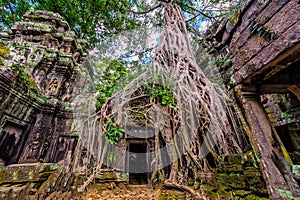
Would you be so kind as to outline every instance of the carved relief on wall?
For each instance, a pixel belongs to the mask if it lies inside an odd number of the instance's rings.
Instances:
[[[27,61],[28,65],[32,68],[34,68],[36,66],[42,61],[45,50],[46,49],[40,48],[33,48],[28,56]]]
[[[40,151],[42,146],[42,139],[43,141],[41,133],[39,131],[35,133],[30,141],[29,146],[29,150],[28,154],[27,159],[32,160],[38,160]]]
[[[45,34],[43,39],[41,43],[43,45],[48,48],[56,48],[59,46],[59,42],[58,39],[54,38],[51,34]]]
[[[61,82],[59,80],[56,76],[52,76],[49,82],[47,83],[46,88],[45,95],[49,97],[51,96],[55,96],[53,97],[57,96],[57,94],[61,86]]]
[[[51,146],[53,143],[52,139],[53,135],[52,125],[51,117],[46,117],[41,114],[37,117],[36,123],[36,127],[33,128],[30,133],[26,141],[26,145],[22,151],[22,155],[19,162],[22,163],[43,162],[48,162],[47,158],[48,152],[51,148]]]
[[[47,160],[45,160],[49,149],[52,141],[52,135],[50,134],[49,133],[42,145],[42,148],[41,153],[39,157],[39,161],[43,162],[47,162]]]
[[[71,42],[67,41],[69,42],[65,42],[64,52],[68,54],[70,54],[72,49],[72,45]]]
[[[77,141],[76,137],[62,136],[61,135],[58,139],[56,146],[56,149],[55,162],[58,162],[66,158],[69,150],[70,151],[73,152],[75,148]]]
[[[35,75],[34,73],[35,81],[35,82],[37,86],[43,94],[44,90],[45,84],[45,77],[46,73],[44,69],[40,69],[42,70],[36,70]]]
[[[63,91],[62,89],[62,93],[61,96],[62,94],[61,100],[64,102],[66,102],[70,100],[72,96],[73,88],[73,84],[70,82],[66,81],[64,84]]]

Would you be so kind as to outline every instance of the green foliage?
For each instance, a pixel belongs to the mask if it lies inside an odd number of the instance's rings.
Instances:
[[[23,85],[23,86],[27,87],[29,93],[30,90],[39,91],[39,90],[36,84],[34,79],[29,75],[25,72],[25,70],[24,65],[17,64],[13,64],[11,68],[13,70],[17,71],[18,75],[16,79],[16,83],[19,85]]]
[[[283,190],[284,189],[279,189],[277,190],[280,196],[286,199],[296,200],[297,199],[293,196],[291,191]]]
[[[9,53],[9,49],[6,47],[4,45],[1,41],[0,44],[0,66],[3,65],[4,65],[3,61],[3,57],[4,59],[8,54]]]
[[[125,132],[125,130],[121,129],[119,129],[117,124],[115,123],[117,122],[108,121],[103,125],[106,129],[106,132],[105,130],[104,134],[108,140],[109,143],[114,145],[117,144],[120,139]]]
[[[222,55],[218,58],[214,58],[213,56],[213,63],[218,67],[219,67],[226,63],[229,59],[230,55],[228,54],[224,55]]]
[[[18,81],[23,84],[28,84],[29,82],[29,77],[25,71],[24,70],[24,66],[22,65],[17,64],[13,64],[11,68],[13,70],[18,70]]]
[[[98,95],[96,101],[96,110],[100,110],[102,106],[108,98],[109,98],[116,92],[120,90],[125,86],[127,85],[127,83],[135,77],[134,73],[131,72],[122,62],[114,60],[103,59],[97,64],[96,65],[96,71],[100,69],[98,80],[97,78],[96,84],[96,88],[99,94]]]
[[[0,28],[8,27],[12,25],[13,22],[20,21],[22,17],[28,10],[36,9],[52,11],[59,14],[64,17],[79,38],[88,39],[90,46],[94,46],[100,38],[108,34],[115,34],[125,30],[129,30],[138,26],[140,24],[128,12],[131,8],[129,0],[120,0],[116,1],[106,0],[99,0],[95,1],[91,0],[70,0],[66,2],[65,0],[12,0],[8,1],[4,1],[0,3],[0,7],[5,9],[0,9]]]
[[[3,0],[5,1],[0,1],[0,30],[4,28],[4,27],[8,27],[12,25],[14,22],[19,21],[23,18],[22,17],[26,12],[34,7],[34,2],[30,0]]]
[[[256,0],[260,3],[263,4],[269,2],[271,0]]]
[[[159,100],[157,101],[162,105],[169,105],[176,106],[175,98],[174,97],[172,91],[163,87],[159,85],[154,85],[146,84],[144,85],[146,92],[147,90],[150,94],[150,97],[153,99]]]
[[[130,8],[130,0],[120,0],[116,1],[106,0],[84,0],[86,1],[78,0],[69,0],[66,4],[66,0],[36,0],[37,4],[36,9],[40,9],[47,10],[58,13],[66,19],[69,24],[74,30],[77,36],[84,39],[88,40],[90,45],[93,46],[98,42],[99,38],[103,37],[108,34],[115,34],[120,32],[124,30],[129,30],[137,27],[139,23],[133,19],[131,15],[127,12]]]

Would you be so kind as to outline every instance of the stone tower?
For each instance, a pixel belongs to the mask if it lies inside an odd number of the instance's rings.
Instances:
[[[25,14],[22,22],[17,22],[12,26],[11,30],[1,33],[3,43],[10,49],[9,54],[3,61],[4,66],[0,66],[0,106],[0,164],[5,165],[20,163],[45,162],[58,162],[66,158],[75,148],[78,138],[78,134],[72,130],[74,108],[71,104],[75,94],[79,95],[82,89],[89,87],[88,81],[91,81],[90,72],[87,68],[82,66],[83,61],[86,55],[82,47],[86,44],[84,41],[76,39],[75,34],[70,28],[67,22],[60,16],[54,13],[43,11],[30,11]]]

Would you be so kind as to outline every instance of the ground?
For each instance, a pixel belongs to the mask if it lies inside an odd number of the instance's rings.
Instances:
[[[45,199],[47,200],[56,199],[61,199],[67,200],[65,199],[80,200],[82,199],[87,200],[122,200],[126,199],[135,200],[150,200],[155,199],[159,200],[172,199],[188,199],[186,200],[192,199],[190,194],[181,191],[169,189],[161,188],[157,188],[155,189],[148,185],[128,185],[130,186],[121,185],[117,186],[113,183],[111,184],[95,184],[88,187],[87,191],[79,196],[75,195],[75,196],[70,193],[72,192],[65,192],[63,193],[59,191],[53,193]]]

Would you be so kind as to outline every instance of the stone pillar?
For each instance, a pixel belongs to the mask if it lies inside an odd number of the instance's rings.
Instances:
[[[255,88],[247,88],[241,85],[237,85],[234,89],[239,102],[240,106],[243,111],[248,125],[250,129],[249,137],[252,145],[258,157],[260,162],[260,166],[267,188],[269,194],[272,199],[284,199],[280,194],[280,192],[290,193],[288,192],[291,191],[294,197],[300,197],[300,191],[298,183],[294,179],[290,168],[287,164],[285,159],[281,151],[278,147],[278,142],[273,135],[272,127],[264,110],[262,105],[259,100],[259,94],[257,93]]]

